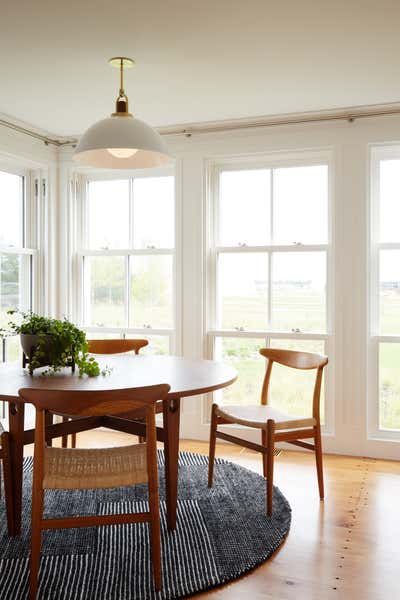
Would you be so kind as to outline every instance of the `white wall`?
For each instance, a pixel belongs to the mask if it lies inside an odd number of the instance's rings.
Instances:
[[[200,358],[205,354],[204,219],[207,162],[220,157],[320,149],[332,151],[334,165],[334,203],[336,268],[335,275],[336,324],[335,331],[335,423],[334,434],[325,438],[325,450],[351,454],[400,458],[400,443],[368,440],[366,435],[368,364],[367,358],[368,302],[367,230],[369,199],[369,150],[371,145],[400,143],[400,116],[359,119],[352,123],[334,122],[309,125],[267,127],[263,129],[213,134],[200,134],[189,137],[171,136],[167,141],[176,158],[177,191],[182,203],[182,279],[181,296],[183,321],[182,328],[182,351],[187,356]],[[15,155],[27,156],[26,146],[39,163],[50,168],[51,197],[48,233],[52,241],[49,248],[58,252],[47,272],[52,278],[50,288],[56,296],[51,303],[54,314],[69,314],[72,297],[70,282],[71,265],[68,253],[68,225],[69,213],[68,180],[74,170],[70,148],[59,151],[59,182],[54,167],[54,150],[20,138],[10,140],[10,133],[0,128],[0,154],[6,151],[7,145]],[[197,397],[185,400],[182,434],[189,437],[199,435],[198,424],[202,417],[202,402]],[[201,427],[200,435],[207,436],[207,427]],[[57,210],[58,229],[54,227],[54,215]]]

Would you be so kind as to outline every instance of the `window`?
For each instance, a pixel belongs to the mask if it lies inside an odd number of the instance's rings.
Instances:
[[[238,382],[221,392],[216,392],[219,401],[226,403],[259,403],[266,361],[258,353],[260,347],[280,347],[324,353],[331,347],[332,318],[328,308],[328,284],[330,273],[329,172],[328,163],[321,164],[288,164],[273,166],[267,164],[254,166],[215,165],[211,181],[211,210],[212,232],[210,241],[208,334],[211,356],[233,365],[239,372]],[[271,392],[271,401],[274,406],[297,415],[311,414],[313,377],[307,372],[284,373],[282,368],[275,364]],[[327,410],[322,406],[323,417]]]
[[[94,180],[88,182],[84,213],[86,222],[82,243],[82,294],[83,298],[81,319],[89,337],[146,337],[151,343],[143,350],[149,352],[166,353],[170,351],[175,329],[175,223],[174,177],[169,175],[113,180]]]
[[[2,217],[0,221],[0,327],[7,328],[10,317],[6,312],[11,309],[30,310],[32,306],[33,272],[33,263],[35,252],[29,245],[33,240],[32,232],[27,225],[25,216],[29,211],[26,192],[28,175],[17,174],[12,172],[0,171],[0,209]],[[3,360],[13,361],[20,359],[20,346],[18,338],[14,336],[3,339],[1,352]],[[39,184],[36,180],[36,189]]]
[[[373,393],[370,404],[370,433],[377,434],[381,437],[398,437],[400,433],[400,263],[400,148],[381,148],[373,152],[372,171],[372,216],[371,223],[372,245],[372,292],[371,331],[373,372],[376,372],[376,381],[372,384]]]

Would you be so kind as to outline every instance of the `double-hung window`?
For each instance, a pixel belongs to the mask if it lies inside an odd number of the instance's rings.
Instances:
[[[33,287],[34,259],[36,252],[33,247],[36,235],[32,224],[36,222],[33,199],[37,200],[39,180],[35,179],[34,184],[36,195],[30,190],[31,178],[29,172],[0,171],[0,211],[1,215],[0,224],[0,327],[7,329],[7,325],[11,318],[6,312],[15,308],[24,311],[33,310]],[[2,360],[12,361],[20,359],[20,345],[17,336],[3,338],[1,352]]]
[[[175,334],[175,212],[174,175],[168,174],[159,176],[141,176],[123,179],[91,180],[87,181],[84,205],[84,223],[81,256],[82,308],[80,317],[89,337],[146,337],[150,343],[146,351],[167,353],[172,350]]]
[[[372,437],[400,439],[400,147],[382,147],[373,149],[372,161],[371,262],[371,330],[370,345],[371,351],[370,374],[369,431]]]
[[[221,392],[217,392],[218,401],[231,404],[259,404],[265,361],[257,351],[262,347],[285,348],[325,353],[330,353],[332,333],[332,306],[330,300],[330,285],[331,239],[329,215],[329,160],[296,161],[274,164],[267,161],[254,164],[227,163],[214,165],[211,178],[210,213],[211,230],[208,287],[208,336],[210,344],[210,355],[233,365],[239,373],[238,382]],[[307,372],[293,372],[275,364],[271,393],[273,406],[298,415],[310,414],[312,395],[312,376]],[[331,424],[330,408],[324,402],[322,414],[326,424]]]

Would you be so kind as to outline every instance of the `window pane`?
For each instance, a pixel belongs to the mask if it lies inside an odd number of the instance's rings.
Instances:
[[[379,427],[383,429],[400,431],[400,371],[399,367],[400,363],[400,344],[390,343],[381,343],[379,350],[379,389],[380,393],[379,402]]]
[[[270,397],[269,401],[272,406],[289,414],[303,416],[312,416],[312,405],[313,395],[316,373],[315,371],[305,371],[292,369],[275,363],[272,370],[270,388]],[[325,354],[325,344],[323,340],[287,340],[273,339],[271,342],[271,348],[276,348]],[[322,423],[324,420],[324,384],[321,390],[320,412]]]
[[[400,250],[382,250],[380,253],[380,333],[384,335],[387,334],[400,334]]]
[[[20,176],[5,172],[0,171],[0,212],[1,216],[0,223],[0,245],[7,246],[22,247],[23,243],[23,186],[24,178]]]
[[[380,188],[379,192],[380,196],[379,216],[380,228],[380,242],[397,242],[400,238],[399,230],[400,214],[400,160],[382,160],[380,163]]]
[[[165,336],[141,334],[130,334],[125,337],[128,339],[147,339],[149,342],[148,346],[146,346],[140,349],[140,354],[159,355],[166,355],[170,354],[170,349],[169,336]]]
[[[219,244],[225,246],[236,246],[244,243],[248,245],[265,245],[269,242],[270,220],[270,170],[264,169],[260,170],[236,171],[228,171],[220,173],[219,208]]]
[[[265,330],[267,326],[267,297],[268,275],[268,259],[266,253],[250,253],[240,254],[235,253],[231,254],[219,254],[218,266],[219,326],[225,329],[233,329],[242,327],[247,330]]]
[[[287,253],[274,253],[273,258],[272,307],[272,321],[273,329],[279,331],[291,331],[297,329],[301,331],[313,331],[322,332],[326,330],[326,252],[289,252]]]
[[[173,263],[172,256],[158,256],[130,257],[130,289],[131,305],[130,326],[135,327],[171,328],[173,324],[172,293],[173,279]]]
[[[20,339],[19,335],[6,338],[5,353],[5,360],[8,362],[20,362],[22,365],[22,351]]]
[[[0,254],[0,327],[6,325],[10,319],[10,316],[6,314],[8,310],[12,309],[29,310],[31,306],[30,289],[30,270],[31,260],[30,256],[25,255],[7,254]]]
[[[88,206],[89,247],[92,248],[129,248],[129,180],[113,180],[111,181],[93,181],[89,183]]]
[[[147,248],[153,246],[157,248],[172,248],[174,244],[174,176],[167,176],[165,177],[141,178],[134,179],[133,197],[134,199],[134,215],[133,219],[134,235],[134,248]]]
[[[0,328],[7,328],[9,322],[16,319],[6,313],[11,309],[19,309],[25,311],[31,309],[31,286],[30,282],[31,274],[31,260],[30,256],[22,255],[0,254]],[[22,353],[20,343],[19,335],[6,338],[6,353],[5,360],[14,362],[22,359]]]
[[[125,305],[124,301],[125,285],[125,262],[124,257],[112,256],[85,257],[85,324],[89,326],[108,327],[121,327],[125,325]]]
[[[265,346],[265,339],[230,338],[224,337],[215,339],[215,358],[234,367],[238,372],[238,378],[234,384],[217,393],[218,401],[222,401],[225,404],[235,405],[256,404],[260,403],[261,392],[265,370],[265,360],[259,353],[259,349]]]
[[[282,168],[274,169],[273,174],[274,191],[273,208],[273,238],[275,244],[290,244],[298,242],[305,244],[318,243],[328,243],[328,167],[324,165],[313,166]]]

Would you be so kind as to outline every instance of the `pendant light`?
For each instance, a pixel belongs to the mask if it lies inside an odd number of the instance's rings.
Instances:
[[[148,168],[162,166],[172,160],[165,143],[158,132],[144,122],[132,116],[128,109],[128,99],[124,89],[124,68],[131,68],[135,64],[132,59],[124,57],[116,57],[109,60],[111,66],[119,68],[120,72],[120,88],[116,103],[116,110],[110,117],[100,120],[93,125],[82,135],[74,154],[74,160],[82,164],[101,168],[122,169]]]

